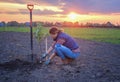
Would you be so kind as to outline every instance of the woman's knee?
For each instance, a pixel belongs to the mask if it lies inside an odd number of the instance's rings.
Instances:
[[[60,49],[60,47],[55,47],[55,51],[59,51]]]
[[[55,44],[55,50],[60,50],[61,46],[61,44]]]
[[[55,43],[55,47],[61,47],[61,44],[57,43],[56,45]]]

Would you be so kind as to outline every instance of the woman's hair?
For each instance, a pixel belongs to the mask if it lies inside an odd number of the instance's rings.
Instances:
[[[55,26],[54,26],[50,28],[49,33],[51,34],[55,34],[61,32],[65,31],[64,30]]]

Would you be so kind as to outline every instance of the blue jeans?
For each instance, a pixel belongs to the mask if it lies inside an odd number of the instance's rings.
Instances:
[[[74,52],[72,51],[68,48],[60,44],[56,44],[55,47],[55,51],[60,58],[61,56],[61,59],[70,58],[74,59],[78,57],[80,54],[80,52]]]

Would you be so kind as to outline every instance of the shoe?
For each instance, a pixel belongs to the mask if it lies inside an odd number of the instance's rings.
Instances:
[[[68,64],[74,61],[74,59],[70,58],[65,58],[67,59],[63,59],[62,61],[64,64]]]

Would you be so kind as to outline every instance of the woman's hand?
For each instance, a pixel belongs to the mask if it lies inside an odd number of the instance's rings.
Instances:
[[[46,53],[42,54],[42,59],[46,57],[46,56],[49,54]]]
[[[45,64],[48,65],[50,63],[50,59],[49,58],[46,62],[45,60]]]

